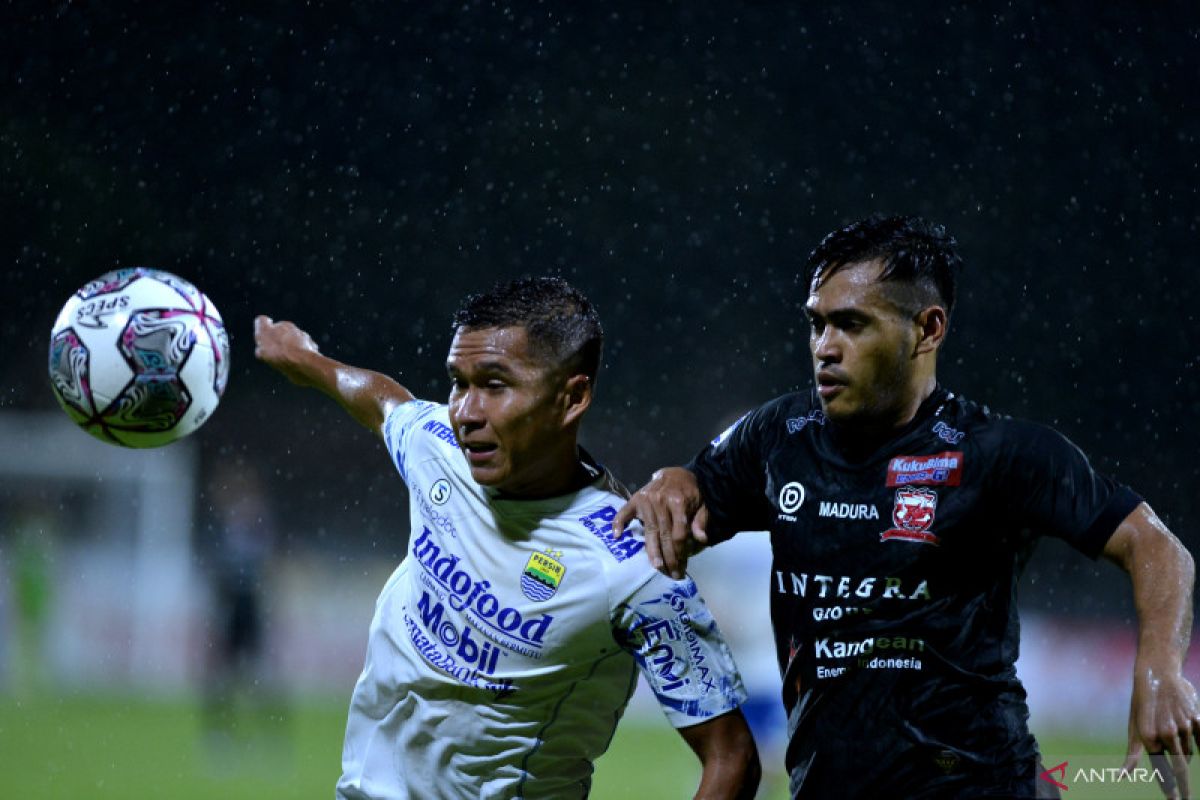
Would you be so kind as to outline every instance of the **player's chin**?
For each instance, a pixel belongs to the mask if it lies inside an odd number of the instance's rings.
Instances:
[[[471,475],[475,482],[483,486],[497,488],[504,482],[507,472],[498,465],[487,464],[485,465],[477,465],[473,464],[469,466]]]
[[[827,419],[834,422],[849,422],[860,416],[862,411],[861,405],[855,402],[853,396],[847,397],[848,392],[844,390],[830,398],[821,398],[821,407]]]

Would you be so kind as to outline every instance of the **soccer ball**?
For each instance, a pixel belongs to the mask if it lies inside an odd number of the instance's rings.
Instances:
[[[85,285],[68,299],[53,325],[49,351],[49,371],[53,390],[60,405],[74,422],[101,441],[136,448],[158,447],[170,443],[196,430],[212,415],[225,388],[229,372],[229,343],[221,316],[208,298],[189,282],[165,271],[145,268],[127,268],[110,272]]]

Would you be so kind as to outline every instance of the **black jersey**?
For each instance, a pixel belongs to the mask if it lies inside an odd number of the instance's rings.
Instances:
[[[913,421],[880,447],[851,456],[837,425],[827,422],[814,392],[783,396],[746,415],[691,461],[716,531],[769,530],[772,544],[771,611],[789,721],[788,765],[794,796],[808,798],[1034,796],[1037,786],[1037,745],[1028,730],[1026,697],[1014,670],[1020,644],[1015,585],[1039,535],[1057,536],[1094,559],[1140,497],[1096,472],[1076,446],[1050,428],[1000,416],[939,388],[921,407]]]

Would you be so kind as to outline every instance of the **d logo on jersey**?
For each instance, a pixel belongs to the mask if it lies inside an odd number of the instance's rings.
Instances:
[[[565,574],[566,568],[558,559],[563,553],[549,550],[544,552],[536,552],[531,555],[525,566],[521,579],[521,588],[524,595],[531,600],[539,602],[547,600],[555,594]]]
[[[896,490],[892,515],[893,523],[898,526],[881,533],[881,541],[898,540],[927,543],[937,545],[939,541],[938,537],[929,530],[934,520],[937,503],[937,492],[931,489],[907,487]]]

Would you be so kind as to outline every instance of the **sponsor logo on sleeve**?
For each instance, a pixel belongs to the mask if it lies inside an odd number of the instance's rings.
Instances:
[[[445,424],[438,420],[430,420],[422,426],[422,430],[430,433],[437,438],[456,449],[459,449],[459,444],[451,428]]]
[[[931,489],[904,487],[896,490],[892,516],[895,527],[883,532],[880,537],[882,541],[898,540],[931,544],[935,545],[939,544],[939,538],[930,530],[935,517],[937,502],[937,492]]]
[[[891,459],[888,465],[886,487],[898,487],[916,485],[935,485],[958,486],[961,481],[964,458],[962,451],[947,451],[936,454],[919,456],[898,456]]]
[[[559,559],[564,555],[559,551],[547,550],[545,551],[532,553],[525,566],[520,581],[522,592],[529,599],[540,602],[550,599],[556,592],[566,572],[566,568]]]
[[[642,661],[655,694],[670,705],[693,716],[708,716],[679,706],[676,700],[669,699],[669,694],[690,686],[693,692],[705,697],[718,689],[718,683],[712,669],[702,636],[715,626],[715,621],[703,614],[699,620],[692,613],[700,609],[689,604],[689,599],[695,595],[694,584],[689,587],[672,589],[670,593],[641,607],[650,613],[635,631],[642,642],[642,647],[637,657]],[[664,599],[673,614],[664,616],[661,606]],[[695,705],[693,700],[685,705]]]

